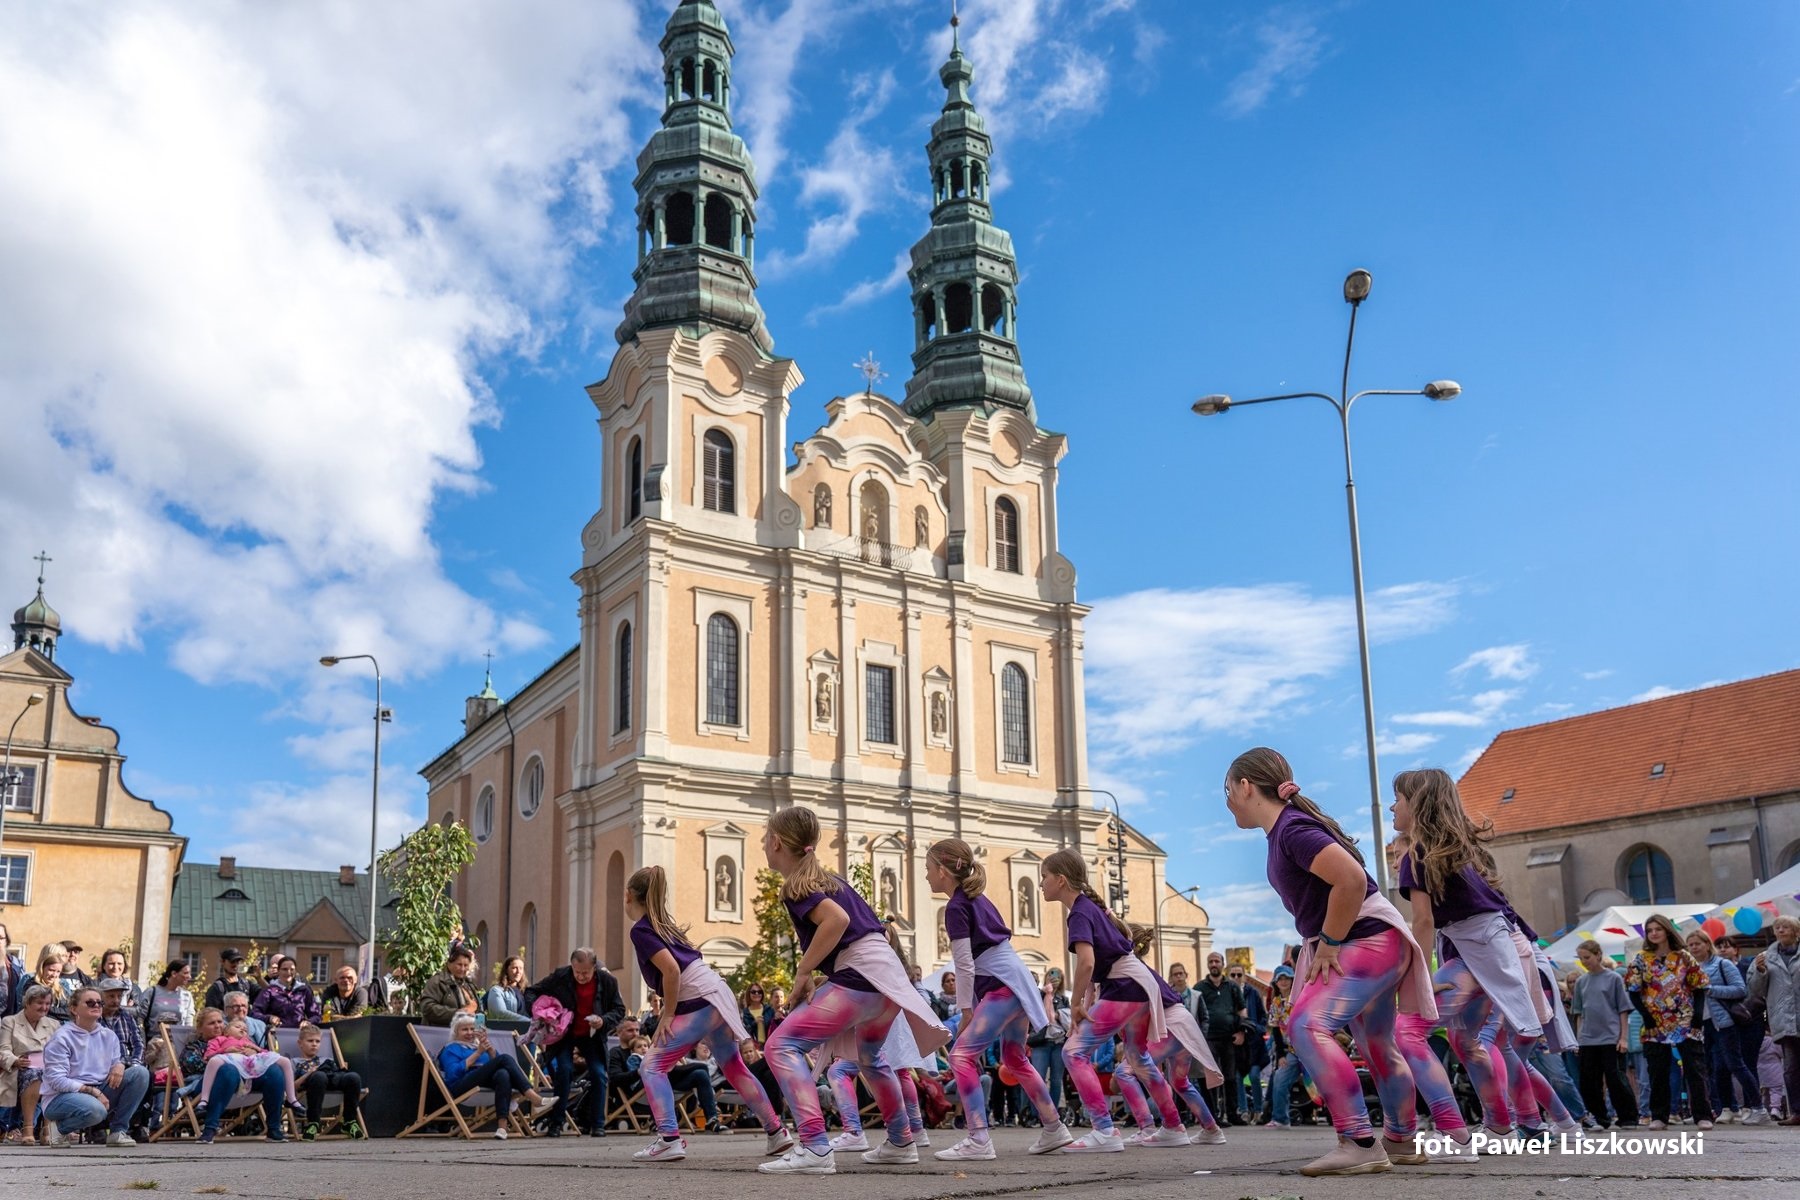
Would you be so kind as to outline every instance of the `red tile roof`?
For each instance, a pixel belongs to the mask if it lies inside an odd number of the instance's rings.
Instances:
[[[1794,670],[1500,733],[1458,782],[1463,804],[1474,818],[1491,818],[1497,834],[1512,834],[1683,809],[1713,803],[1800,790],[1800,670]]]

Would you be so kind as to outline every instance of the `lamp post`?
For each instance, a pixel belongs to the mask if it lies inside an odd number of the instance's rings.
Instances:
[[[1112,804],[1115,820],[1115,838],[1112,846],[1118,883],[1118,894],[1110,898],[1111,906],[1123,918],[1127,893],[1125,874],[1125,845],[1124,824],[1118,800],[1114,794],[1106,790],[1083,786],[1064,786],[1056,788],[1057,794],[1073,796],[1080,793],[1098,794],[1106,797]]]
[[[1170,900],[1185,896],[1192,900],[1200,889],[1197,884],[1171,893],[1158,901],[1155,917],[1157,964],[1158,972],[1167,975],[1166,956],[1164,949],[1162,915],[1163,907]]]
[[[372,654],[324,656],[318,660],[323,667],[334,667],[343,661],[366,660],[371,662],[375,678],[374,751],[372,776],[369,926],[366,961],[364,965],[365,976],[371,989],[377,986],[375,979],[378,902],[378,827],[381,725],[392,717],[381,704],[381,675],[378,662]]]
[[[12,803],[17,784],[11,765],[12,745],[18,724],[31,709],[43,703],[45,698],[42,693],[32,693],[27,696],[25,706],[17,715],[10,726],[5,746],[4,767],[0,771],[0,847],[4,846],[5,819],[7,808]],[[0,896],[4,895],[5,878],[0,878]]]
[[[1372,831],[1374,839],[1373,859],[1378,884],[1384,894],[1389,886],[1381,819],[1382,795],[1377,753],[1377,738],[1357,508],[1352,463],[1349,419],[1352,406],[1364,396],[1379,395],[1423,396],[1434,401],[1448,401],[1461,393],[1460,385],[1450,380],[1433,381],[1416,390],[1374,389],[1348,394],[1348,382],[1358,308],[1371,292],[1372,275],[1361,269],[1351,272],[1343,284],[1344,299],[1352,308],[1339,394],[1335,397],[1319,392],[1302,392],[1239,400],[1223,394],[1204,395],[1190,407],[1199,416],[1217,416],[1239,407],[1300,398],[1319,398],[1332,405],[1340,419],[1345,465],[1347,505],[1369,771]]]

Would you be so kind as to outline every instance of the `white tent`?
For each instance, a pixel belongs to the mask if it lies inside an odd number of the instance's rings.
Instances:
[[[1546,953],[1559,969],[1566,970],[1578,964],[1576,950],[1582,942],[1591,939],[1599,942],[1605,954],[1616,959],[1636,951],[1642,945],[1642,936],[1638,928],[1647,917],[1660,911],[1672,916],[1671,906],[1652,906],[1634,905],[1610,907],[1581,923],[1576,928],[1547,947]]]

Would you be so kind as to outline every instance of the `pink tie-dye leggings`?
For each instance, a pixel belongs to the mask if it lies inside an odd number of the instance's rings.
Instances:
[[[1505,1132],[1518,1123],[1540,1125],[1540,1105],[1555,1120],[1567,1119],[1567,1112],[1546,1078],[1525,1060],[1538,1038],[1517,1034],[1499,1018],[1492,1002],[1463,961],[1459,957],[1441,965],[1435,976],[1440,1017],[1455,1053],[1468,1072],[1482,1103],[1485,1123],[1492,1131]]]
[[[1052,1126],[1061,1119],[1042,1077],[1032,1064],[1025,1042],[1030,1031],[1023,1006],[1010,989],[999,988],[984,995],[961,1029],[949,1057],[964,1111],[966,1131],[977,1141],[988,1140],[988,1119],[980,1083],[983,1060],[989,1048],[998,1041],[1002,1065],[1014,1076],[1045,1126]]]
[[[719,1010],[710,1004],[704,1008],[668,1018],[668,1040],[645,1056],[639,1075],[659,1133],[668,1138],[678,1134],[674,1092],[667,1073],[698,1044],[706,1042],[726,1079],[756,1116],[766,1132],[774,1132],[782,1126],[762,1086],[743,1061],[737,1040]]]
[[[897,1145],[911,1144],[910,1129],[905,1114],[900,1086],[883,1053],[883,1044],[900,1009],[883,994],[826,983],[780,1024],[765,1046],[765,1055],[796,1120],[799,1137],[807,1149],[822,1155],[829,1150],[829,1138],[814,1079],[815,1073],[808,1056],[841,1033],[854,1029],[859,1068],[878,1104],[890,1141]]]
[[[1114,1128],[1109,1105],[1092,1060],[1095,1051],[1118,1035],[1124,1042],[1118,1053],[1116,1077],[1130,1072],[1148,1087],[1151,1100],[1170,1122],[1170,1128],[1182,1128],[1171,1087],[1146,1052],[1150,1015],[1146,1000],[1100,1000],[1089,1010],[1087,1019],[1072,1031],[1064,1047],[1065,1063],[1094,1130],[1109,1134]],[[1145,1128],[1153,1119],[1141,1093],[1121,1091],[1134,1119]]]

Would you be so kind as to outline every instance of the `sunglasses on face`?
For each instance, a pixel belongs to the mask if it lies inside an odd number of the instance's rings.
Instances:
[[[103,1001],[96,999],[85,999],[79,1002],[81,1007],[103,1007]]]

